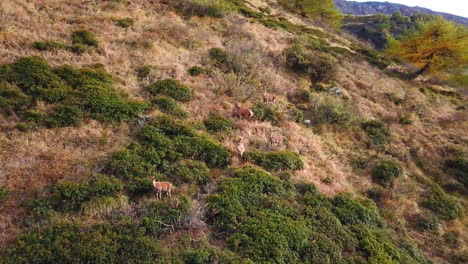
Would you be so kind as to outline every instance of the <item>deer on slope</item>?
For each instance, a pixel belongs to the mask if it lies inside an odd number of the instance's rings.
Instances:
[[[251,109],[245,108],[241,108],[237,102],[235,102],[233,103],[234,109],[234,115],[239,117],[242,118],[252,118],[254,115],[253,111]]]
[[[156,193],[156,197],[160,200],[162,197],[162,193],[165,192],[171,198],[172,183],[168,182],[157,182],[154,178],[153,180],[153,186],[155,189]]]

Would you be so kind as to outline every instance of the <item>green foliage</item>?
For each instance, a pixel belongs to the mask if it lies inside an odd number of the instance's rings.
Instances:
[[[226,147],[219,143],[205,136],[196,136],[192,137],[186,136],[177,136],[174,140],[177,152],[181,153],[184,157],[199,160],[204,162],[210,167],[214,167],[221,168],[226,167],[229,163],[232,154]]]
[[[191,76],[197,76],[205,73],[206,71],[206,69],[200,66],[192,66],[188,71]]]
[[[244,153],[245,159],[251,161],[257,165],[264,167],[267,171],[290,170],[296,170],[303,169],[304,164],[300,157],[297,153],[290,151],[280,151],[264,152],[248,151]]]
[[[336,98],[329,97],[324,100],[316,105],[312,110],[311,108],[312,115],[312,119],[313,123],[318,124],[331,124],[339,126],[347,126],[352,124],[357,118],[357,114],[352,105],[348,103]]]
[[[8,115],[24,111],[28,109],[33,105],[33,101],[32,97],[25,94],[22,90],[15,86],[7,83],[0,83],[0,111]]]
[[[253,107],[252,111],[254,112],[254,117],[259,120],[264,121],[269,121],[274,125],[279,125],[280,118],[280,113],[273,106],[269,105],[262,104],[258,104]]]
[[[123,28],[128,28],[134,25],[134,20],[131,18],[122,18],[124,19],[119,19],[116,21],[116,25]]]
[[[372,173],[373,180],[377,183],[385,187],[389,187],[391,184],[394,178],[398,177],[403,173],[403,169],[401,165],[394,161],[390,160],[383,160],[377,165],[373,168]]]
[[[442,190],[439,186],[434,185],[431,190],[429,197],[424,201],[422,203],[423,206],[433,211],[440,219],[447,220],[451,220],[455,219],[460,216],[461,213],[456,201]]]
[[[225,50],[221,48],[211,48],[209,51],[209,56],[212,61],[217,64],[224,64],[227,62],[228,52]]]
[[[387,143],[391,140],[391,132],[388,126],[384,123],[380,121],[376,120],[372,120],[363,123],[362,126],[374,143],[374,144],[379,145],[383,145]]]
[[[98,264],[111,263],[152,263],[157,257],[157,246],[156,242],[148,237],[145,237],[141,230],[131,226],[116,227],[112,228],[107,225],[96,225],[89,228],[85,228],[76,223],[69,223],[54,225],[29,231],[19,236],[10,246],[7,251],[7,255],[2,263],[9,264],[18,264],[35,263],[39,264],[54,263],[94,263]]]
[[[438,218],[432,215],[428,216],[420,215],[418,215],[416,219],[416,223],[415,223],[417,227],[423,230],[428,231],[436,232],[437,233],[439,229],[440,221]]]
[[[171,181],[177,184],[182,183],[190,183],[188,184],[194,183],[202,185],[207,183],[211,180],[210,171],[207,167],[203,162],[189,160],[185,160],[177,163],[170,169],[168,174]]]
[[[72,33],[72,44],[76,44],[89,46],[98,48],[98,42],[93,33],[89,31],[83,30],[79,30]]]
[[[325,235],[318,233],[312,233],[311,237],[309,238],[309,242],[303,251],[304,257],[306,263],[315,264],[336,264],[345,263],[341,254],[340,247],[329,238]]]
[[[331,201],[334,206],[332,209],[333,212],[344,225],[349,225],[364,224],[370,226],[379,227],[383,227],[383,221],[380,216],[376,205],[373,201],[366,199],[353,199],[350,194],[346,193],[340,193]]]
[[[217,18],[221,18],[225,16],[232,8],[228,1],[222,0],[175,0],[175,5],[177,10],[187,17],[198,16],[203,17],[207,16]]]
[[[62,182],[55,186],[53,194],[53,201],[56,207],[66,212],[69,211],[73,211],[79,209],[83,203],[94,197],[112,196],[123,189],[123,186],[121,182],[115,178],[102,175],[94,175],[91,179],[89,183],[84,183]]]
[[[80,108],[76,106],[72,105],[61,105],[54,108],[46,120],[46,125],[49,127],[56,127],[75,126],[80,124],[82,119],[83,114]]]
[[[374,50],[370,49],[369,49],[362,48],[357,51],[362,54],[367,61],[371,64],[376,66],[381,69],[385,69],[386,68],[392,63],[391,60],[382,55]]]
[[[26,206],[31,214],[32,218],[36,221],[42,220],[43,219],[47,219],[53,212],[53,207],[51,203],[48,199],[42,198],[37,198],[39,199],[34,199],[27,202]]]
[[[203,121],[204,124],[208,131],[216,133],[217,132],[225,132],[232,131],[234,127],[234,124],[227,118],[216,112],[211,112],[208,117],[208,118]]]
[[[0,202],[8,198],[10,194],[10,191],[8,189],[1,187],[0,188]]]
[[[186,118],[189,114],[181,108],[174,99],[164,96],[159,96],[151,101],[152,104],[157,106],[160,111],[169,115],[174,116],[180,118]]]
[[[161,80],[154,83],[146,87],[146,91],[147,90],[153,95],[164,95],[172,98],[179,101],[186,102],[192,100],[192,91],[180,82],[176,80],[170,79],[165,80]]]
[[[342,17],[341,13],[336,9],[335,5],[333,0],[300,0],[288,1],[283,0],[279,2],[284,5],[288,8],[295,10],[303,15],[308,17],[314,20],[324,22],[334,27],[339,27]]]
[[[465,156],[461,155],[456,156],[456,157],[449,159],[445,162],[445,167],[447,168],[447,172],[454,175],[465,187],[468,187],[468,160]]]
[[[181,196],[170,200],[164,200],[153,202],[148,203],[142,212],[141,223],[142,226],[145,227],[147,234],[154,236],[158,236],[166,232],[171,230],[170,228],[178,224],[188,212],[190,208],[192,202],[190,198],[185,196]]]
[[[52,41],[47,41],[43,42],[37,41],[32,44],[33,48],[40,51],[52,51],[62,49],[67,49],[68,47],[68,45],[60,42]]]
[[[307,74],[312,82],[315,84],[320,83],[325,83],[333,81],[335,79],[337,71],[337,65],[336,61],[334,57],[326,53],[315,50],[305,44],[301,42],[297,42],[297,43],[288,48],[284,51],[286,59],[286,63],[288,67],[297,72]]]
[[[174,138],[178,136],[186,136],[191,137],[196,135],[196,133],[194,129],[193,128],[186,125],[179,121],[169,117],[170,116],[157,116],[151,125],[158,129],[161,133],[170,138]]]

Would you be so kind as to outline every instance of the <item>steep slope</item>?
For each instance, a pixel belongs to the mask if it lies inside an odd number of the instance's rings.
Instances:
[[[39,1],[9,0],[0,2],[0,90],[0,186],[11,194],[0,200],[0,263],[234,263],[431,263],[463,263],[466,258],[466,219],[462,211],[466,204],[466,122],[465,99],[448,86],[397,79],[387,67],[390,61],[344,34],[330,31],[287,11],[273,1],[221,1],[215,6],[196,5],[205,1],[179,0],[160,0],[99,1],[69,0]],[[174,183],[173,197],[157,200],[152,191],[152,177]],[[234,101],[254,112],[254,119],[240,118],[232,113]],[[236,146],[240,139],[247,150],[242,158],[237,155]],[[277,97],[276,103],[263,103],[264,91]],[[73,107],[78,112],[56,111],[58,106]],[[93,37],[72,38],[85,29]],[[333,94],[328,90],[335,86],[342,88],[342,94]],[[271,145],[272,136],[281,138],[280,143]]]
[[[433,11],[429,9],[420,7],[412,7],[400,4],[393,3],[389,2],[360,2],[341,0],[335,0],[335,4],[340,11],[344,14],[355,15],[371,15],[379,13],[390,15],[396,12],[401,12],[405,16],[411,16],[417,13],[420,13],[434,15],[439,15],[448,20],[453,21],[460,24],[468,25],[468,18],[458,16],[451,14],[440,12]]]

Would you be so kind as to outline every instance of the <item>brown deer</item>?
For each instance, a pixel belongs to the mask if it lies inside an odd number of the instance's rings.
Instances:
[[[241,108],[238,104],[239,103],[235,102],[233,103],[234,109],[234,115],[235,115],[241,118],[252,118],[254,115],[253,111],[249,109],[245,108]]]
[[[163,190],[171,199],[171,195],[172,185],[170,182],[157,182],[154,178],[153,182],[152,182],[156,192],[156,196],[159,200],[162,198],[162,194]]]
[[[236,148],[237,152],[240,157],[242,158],[245,151],[246,150],[244,144],[242,142],[242,138],[241,138],[237,141]]]
[[[275,95],[269,94],[268,94],[265,89],[263,96],[263,101],[265,104],[272,103],[276,103],[276,101],[277,97]]]
[[[283,143],[283,137],[276,135],[272,134],[274,133],[270,131],[270,143],[272,146],[279,145]]]

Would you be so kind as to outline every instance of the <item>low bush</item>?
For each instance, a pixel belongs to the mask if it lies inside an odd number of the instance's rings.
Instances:
[[[192,137],[184,136],[179,136],[174,139],[174,144],[175,142],[177,152],[181,153],[185,157],[194,159],[205,162],[209,167],[214,167],[221,168],[226,167],[229,163],[232,154],[226,147],[219,143],[205,136],[196,136]]]
[[[72,105],[62,105],[54,108],[47,118],[45,122],[48,127],[56,127],[75,126],[80,124],[82,119],[83,114],[80,108],[76,106]]]
[[[146,91],[147,90],[153,95],[164,95],[172,98],[179,101],[186,102],[192,100],[192,91],[180,82],[176,80],[170,79],[165,80],[161,80],[154,83],[146,87]]]
[[[391,139],[391,132],[388,126],[380,121],[376,120],[372,120],[363,123],[362,126],[374,143],[374,144],[378,145],[382,145],[388,143]]]
[[[206,163],[191,160],[182,161],[174,164],[167,174],[169,178],[172,182],[179,183],[187,183],[191,184],[193,183],[202,185],[207,183],[211,180],[210,171],[205,164]]]
[[[450,196],[444,192],[441,188],[437,186],[433,186],[431,190],[430,194],[428,198],[422,202],[422,206],[426,207],[435,213],[440,219],[445,220],[451,220],[455,219],[459,217],[461,213],[456,201]]]
[[[170,116],[157,116],[151,125],[158,129],[161,133],[170,138],[174,138],[178,136],[186,136],[191,137],[196,135],[196,134],[195,130],[191,127],[187,125],[186,125],[179,121],[169,117]]]
[[[43,42],[39,41],[37,41],[32,44],[32,45],[34,49],[41,51],[52,51],[62,49],[67,49],[68,47],[68,45],[64,43],[53,41],[47,41]]]
[[[0,188],[0,203],[4,200],[8,198],[10,194],[10,191],[8,189],[1,187]]]
[[[212,61],[217,64],[225,64],[227,61],[228,55],[227,51],[221,48],[211,48],[209,51],[209,56]]]
[[[202,17],[207,16],[217,18],[221,18],[225,16],[231,9],[231,5],[227,1],[223,0],[176,0],[175,5],[177,10],[187,17],[198,16]]]
[[[189,114],[181,108],[174,99],[164,96],[159,96],[151,101],[152,104],[157,106],[157,107],[160,111],[169,115],[174,116],[180,118],[186,118]]]
[[[385,187],[389,187],[391,184],[394,178],[398,177],[403,173],[403,169],[400,164],[394,161],[390,160],[383,160],[373,168],[372,173],[373,180],[377,183]]]
[[[244,153],[245,159],[251,161],[255,164],[264,167],[267,171],[290,170],[296,170],[303,169],[304,164],[300,157],[297,153],[290,151],[282,151],[264,152],[248,151]]]
[[[372,49],[361,49],[359,50],[358,50],[370,64],[374,65],[381,69],[384,69],[389,66],[392,62],[392,61],[385,57],[380,54],[374,50]]]
[[[299,73],[303,73],[308,75],[313,84],[323,83],[327,83],[332,81],[335,79],[337,71],[337,64],[336,59],[332,56],[326,53],[311,49],[301,44],[295,44],[285,50],[285,54],[287,66],[293,70]]]
[[[116,20],[116,25],[123,28],[128,28],[134,25],[134,20],[131,18],[122,18],[124,19],[120,19]]]
[[[208,131],[216,133],[217,132],[228,132],[233,130],[234,126],[234,124],[227,118],[216,112],[211,112],[208,117],[208,118],[203,121],[204,124]]]
[[[186,196],[181,196],[169,200],[169,199],[153,202],[148,203],[141,213],[141,217],[140,224],[145,228],[148,235],[155,236],[159,236],[165,232],[170,231],[175,227],[181,224],[181,222],[189,210],[192,202],[190,198]]]
[[[202,67],[198,66],[192,66],[188,71],[188,73],[192,76],[197,76],[205,73],[206,71],[206,69]]]
[[[461,183],[466,187],[468,188],[468,160],[465,156],[461,155],[460,155],[453,158],[446,160],[445,165],[446,168],[448,173],[454,175],[459,181]]]
[[[84,45],[94,47],[98,47],[98,42],[93,33],[89,31],[83,30],[77,30],[79,31],[74,31],[72,34],[72,44]]]
[[[269,105],[261,104],[256,104],[252,109],[255,118],[261,121],[267,121],[271,122],[271,124],[276,126],[279,125],[279,122],[281,119],[280,113],[273,106]]]
[[[35,221],[45,220],[46,219],[53,214],[53,207],[51,203],[48,199],[42,198],[37,198],[39,199],[34,199],[27,202],[26,204],[26,208],[28,208],[32,218]]]
[[[333,212],[344,225],[349,225],[364,224],[370,226],[379,227],[383,227],[383,221],[380,216],[376,204],[372,201],[368,199],[353,199],[350,194],[346,193],[341,193],[333,198],[332,203],[334,206],[332,209]]]
[[[0,111],[8,115],[10,115],[14,113],[18,113],[27,110],[33,106],[33,98],[25,94],[22,90],[15,86],[7,83],[0,83]]]
[[[328,237],[322,234],[318,233],[312,233],[308,243],[303,251],[303,257],[306,263],[315,264],[341,264],[345,263],[345,262],[341,254],[340,247]]]
[[[342,126],[346,126],[351,124],[356,119],[356,115],[354,109],[347,103],[341,101],[337,99],[327,98],[321,103],[315,111],[316,113],[314,118],[316,123],[325,123],[337,125]]]
[[[416,227],[424,231],[430,231],[438,233],[440,222],[438,218],[432,215],[427,216],[425,215],[418,215],[415,220],[416,222]]]

